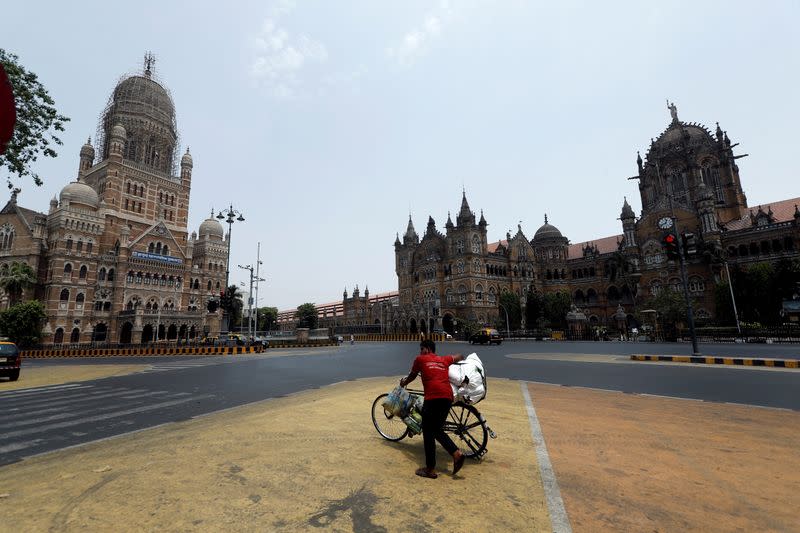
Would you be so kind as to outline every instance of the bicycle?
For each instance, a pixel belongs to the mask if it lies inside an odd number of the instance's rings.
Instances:
[[[474,405],[466,404],[462,402],[455,402],[451,407],[443,428],[445,432],[455,436],[454,441],[464,455],[470,458],[480,459],[485,455],[489,436],[496,439],[496,434],[489,426],[483,416]],[[412,437],[417,433],[412,433],[400,416],[396,416],[385,409],[382,404],[389,394],[385,393],[380,395],[374,400],[372,408],[372,418],[374,426],[380,435],[387,440],[395,442],[399,441],[406,437]],[[424,397],[424,391],[407,389],[410,394],[419,398]]]

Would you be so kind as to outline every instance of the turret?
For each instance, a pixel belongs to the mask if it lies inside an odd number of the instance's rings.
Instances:
[[[404,234],[403,243],[405,245],[414,245],[419,243],[419,238],[414,228],[412,220],[409,214],[409,220],[406,233]]]
[[[91,167],[94,161],[95,153],[94,147],[91,144],[91,138],[89,138],[86,143],[81,147],[80,154],[79,173],[85,172],[87,170]]]
[[[451,219],[450,213],[448,210],[448,216],[447,221],[445,225],[445,227],[448,232],[454,228],[454,225]]]
[[[624,244],[625,248],[628,248],[636,246],[635,235],[635,215],[633,210],[627,201],[625,196],[620,218],[622,222],[624,238]]]
[[[123,157],[126,139],[126,131],[122,124],[118,123],[113,126],[109,140],[109,157],[116,157],[120,159]]]
[[[462,191],[462,201],[460,210],[457,216],[456,224],[460,227],[463,226],[470,226],[475,225],[475,215],[471,211],[468,203],[466,198],[465,191]]]
[[[479,222],[479,226],[483,229],[485,229],[488,224],[484,216],[483,211],[482,209],[481,211],[481,216]]]
[[[434,219],[430,216],[429,215],[429,220],[427,226],[425,235],[434,234],[436,233],[436,228]]]

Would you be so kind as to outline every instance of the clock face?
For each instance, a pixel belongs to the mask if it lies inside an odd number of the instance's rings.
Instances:
[[[658,224],[659,228],[664,229],[668,229],[672,227],[673,223],[672,219],[668,217],[661,217],[663,218],[659,219]]]

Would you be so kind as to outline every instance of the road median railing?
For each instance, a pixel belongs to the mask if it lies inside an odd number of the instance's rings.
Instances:
[[[682,363],[705,364],[714,364],[744,366],[766,367],[789,368],[800,368],[800,360],[796,359],[752,358],[740,357],[722,357],[700,356],[679,356],[657,355],[630,355],[631,360],[642,361],[653,361]]]
[[[447,340],[446,335],[442,333],[424,334],[400,333],[394,334],[354,334],[353,336],[355,341],[366,342],[418,342],[426,338],[433,340],[435,342],[443,342]],[[342,335],[346,343],[349,339],[349,335]]]

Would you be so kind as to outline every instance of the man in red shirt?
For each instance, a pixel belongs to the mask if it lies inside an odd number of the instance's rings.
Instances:
[[[411,371],[408,376],[400,380],[400,385],[404,387],[415,379],[421,373],[424,392],[424,401],[422,413],[422,426],[426,463],[426,467],[417,469],[415,475],[434,479],[438,477],[435,471],[436,460],[435,453],[435,441],[439,442],[454,459],[453,476],[457,473],[463,465],[465,459],[463,454],[443,430],[443,426],[452,403],[453,399],[452,389],[448,378],[448,367],[452,364],[465,359],[461,354],[440,357],[435,354],[435,343],[429,339],[425,339],[420,344],[420,355],[415,358]]]

